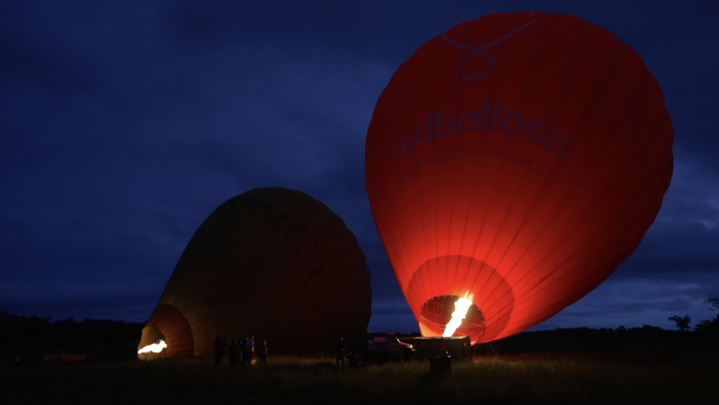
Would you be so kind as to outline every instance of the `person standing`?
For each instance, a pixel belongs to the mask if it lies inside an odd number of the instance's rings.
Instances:
[[[229,348],[229,355],[230,365],[233,366],[241,362],[242,356],[240,345],[237,338],[233,338],[231,344]]]
[[[250,336],[245,343],[245,361],[249,361],[251,365],[254,361],[254,336]]]
[[[214,343],[215,357],[215,363],[216,365],[220,364],[224,355],[224,347],[226,346],[227,342],[226,338],[223,338],[221,335],[217,335]]]
[[[258,354],[260,362],[260,364],[266,364],[268,351],[267,346],[267,341],[263,339],[263,343],[259,346],[258,347]]]
[[[248,339],[247,337],[244,337],[241,342],[239,348],[242,354],[241,364],[244,366],[245,362],[247,359],[245,346]]]
[[[344,367],[345,363],[345,353],[346,347],[342,337],[340,337],[335,346],[336,360],[336,366],[339,366],[340,362],[341,362]]]

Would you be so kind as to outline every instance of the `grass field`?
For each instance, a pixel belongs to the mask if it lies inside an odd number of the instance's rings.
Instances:
[[[543,354],[528,354],[511,357],[486,357],[452,365],[452,375],[441,379],[429,373],[429,363],[423,361],[371,365],[363,369],[336,368],[333,361],[287,357],[271,357],[268,364],[231,368],[226,363],[216,366],[208,360],[174,360],[110,362],[92,362],[73,364],[40,364],[0,368],[0,384],[5,404],[37,404],[71,400],[70,403],[119,404],[256,404],[413,403],[660,403],[713,403],[719,378],[716,353],[675,354],[670,355],[646,353],[640,356],[601,353]]]

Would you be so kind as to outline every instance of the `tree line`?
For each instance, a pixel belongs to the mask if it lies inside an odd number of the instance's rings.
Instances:
[[[65,320],[51,321],[51,317],[23,316],[0,312],[0,348],[10,348],[15,349],[48,346],[62,347],[110,345],[131,345],[139,339],[143,327],[143,323],[134,323],[121,321],[86,319],[78,322],[71,317]]]
[[[103,345],[108,346],[137,345],[144,324],[121,321],[86,319],[78,322],[71,318],[51,322],[51,317],[23,316],[0,312],[0,348],[15,349],[54,346],[55,347],[82,347]],[[582,344],[656,345],[719,344],[719,314],[711,319],[701,321],[695,325],[693,333],[689,331],[691,318],[687,315],[668,317],[676,323],[679,330],[664,330],[660,328],[646,325],[640,328],[626,328],[622,326],[615,329],[566,328],[549,331],[525,332],[502,339],[498,342],[525,344],[524,343],[565,345]],[[709,298],[704,302],[710,305],[713,311],[719,310],[719,298]]]

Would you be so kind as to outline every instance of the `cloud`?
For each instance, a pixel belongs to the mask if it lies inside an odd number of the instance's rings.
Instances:
[[[624,277],[647,277],[680,280],[699,280],[715,274],[719,271],[719,258],[714,247],[719,246],[719,186],[719,178],[705,167],[683,162],[677,162],[671,185],[665,197],[660,213],[637,250],[621,267],[617,273]]]
[[[43,289],[35,292],[31,285],[14,284],[9,286],[3,284],[0,306],[4,312],[21,315],[50,316],[55,321],[72,317],[77,320],[85,318],[119,320],[131,322],[146,322],[159,297],[159,293],[150,287],[145,290],[130,292],[125,289],[113,292],[112,286],[104,285],[88,288],[84,291],[77,291],[77,284],[58,283],[52,289]],[[37,297],[33,299],[26,299],[28,292]],[[93,292],[102,289],[102,293]]]
[[[668,330],[677,326],[667,318],[674,315],[690,315],[695,324],[704,319],[709,319],[715,315],[709,309],[709,305],[704,303],[705,299],[711,296],[705,283],[693,281],[678,282],[665,280],[643,279],[624,280],[613,276],[581,300],[565,309],[550,319],[531,329],[536,330],[552,329],[556,327],[589,327],[593,328],[640,327],[644,325],[657,326]],[[719,285],[719,277],[714,276],[711,280],[705,280],[714,286],[713,292]]]

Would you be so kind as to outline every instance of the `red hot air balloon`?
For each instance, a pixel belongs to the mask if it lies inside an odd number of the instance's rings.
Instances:
[[[547,319],[596,288],[632,253],[657,215],[671,179],[673,130],[660,87],[637,53],[605,29],[568,15],[523,12],[512,14],[494,14],[456,26],[425,44],[397,69],[376,105],[366,140],[366,183],[374,219],[397,279],[424,336],[452,335],[447,326],[454,317],[455,336],[468,335],[474,343],[486,342],[520,332]]]

